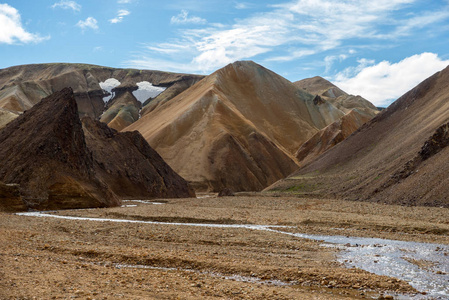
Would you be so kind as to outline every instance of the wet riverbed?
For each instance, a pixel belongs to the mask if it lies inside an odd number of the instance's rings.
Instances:
[[[18,214],[23,216],[46,217],[74,220],[105,222],[136,223],[178,226],[192,226],[216,228],[238,228],[267,231],[294,236],[300,238],[304,238],[322,241],[324,246],[335,247],[341,250],[338,260],[348,267],[356,267],[377,274],[391,276],[408,282],[419,291],[427,293],[424,299],[449,299],[449,246],[437,244],[410,242],[372,238],[366,238],[343,236],[325,236],[286,232],[281,230],[292,227],[284,226],[241,224],[213,224],[179,223],[158,222],[118,219],[92,218],[55,215],[49,213],[31,212]]]

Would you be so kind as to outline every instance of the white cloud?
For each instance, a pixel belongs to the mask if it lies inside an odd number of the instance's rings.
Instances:
[[[118,0],[117,3],[120,4],[128,4],[132,2],[132,0]]]
[[[234,7],[237,9],[248,9],[254,7],[254,4],[253,4],[246,2],[236,2]]]
[[[92,17],[88,17],[85,21],[81,20],[75,25],[77,26],[84,30],[90,28],[96,30],[99,28],[97,23],[98,23],[96,19]]]
[[[297,50],[291,51],[287,54],[289,55],[273,57],[266,59],[266,61],[275,61],[280,62],[291,61],[291,60],[300,58],[306,56],[312,55],[318,52],[314,50],[304,49],[301,49]]]
[[[333,55],[327,56],[324,58],[325,68],[325,73],[328,73],[331,69],[335,61],[337,60],[341,62],[347,59],[348,57],[349,56],[345,54],[341,54],[339,55]]]
[[[50,38],[49,36],[45,37],[42,37],[37,34],[30,33],[25,30],[21,22],[21,17],[17,9],[7,4],[0,4],[0,43],[12,44],[19,43],[28,43],[32,42],[36,43]]]
[[[415,16],[408,19],[401,23],[397,28],[393,34],[393,36],[409,35],[413,30],[423,28],[434,23],[438,22],[443,21],[449,18],[449,9],[444,10],[435,12],[421,12],[419,16]]]
[[[52,7],[53,8],[71,9],[74,11],[80,11],[81,9],[81,5],[74,1],[62,0],[60,0],[60,1],[53,4]]]
[[[157,46],[153,46],[149,45],[145,48],[151,51],[160,53],[164,54],[168,54],[185,53],[190,50],[190,46],[188,45],[184,45],[176,43],[162,43]]]
[[[360,95],[367,99],[377,106],[387,106],[393,101],[414,87],[425,79],[449,65],[449,60],[441,60],[436,53],[423,53],[408,57],[399,62],[393,63],[387,61],[383,61],[377,64],[370,60],[359,60],[359,67],[344,71],[338,74],[332,82],[350,94]]]
[[[165,56],[167,63],[177,59],[179,63],[192,66],[191,72],[207,73],[236,60],[251,59],[261,54],[276,53],[276,57],[267,58],[266,61],[288,62],[312,55],[317,55],[338,48],[344,49],[346,43],[351,42],[350,49],[341,52],[351,55],[356,53],[355,48],[364,46],[373,48],[375,43],[387,47],[401,38],[411,35],[415,29],[434,28],[449,18],[449,10],[444,10],[440,7],[434,11],[420,11],[419,17],[410,13],[409,6],[419,0],[379,0],[375,1],[357,0],[292,0],[282,4],[268,6],[269,11],[252,15],[244,19],[238,19],[231,25],[214,26],[210,24],[194,29],[182,30],[178,39],[170,41],[171,45],[179,45],[188,50],[183,57],[188,57],[191,62],[182,61],[176,56],[178,47],[166,47],[166,43],[152,45],[147,48],[151,53],[142,55],[149,58],[155,55]],[[178,16],[173,16],[171,22],[175,24],[191,23],[206,24],[206,20],[189,16],[187,11],[183,10]],[[332,61],[328,60],[327,65],[329,71]],[[238,5],[245,2],[234,2]],[[142,62],[143,57],[136,59]]]
[[[109,22],[113,24],[117,23],[122,22],[124,17],[130,14],[130,12],[128,10],[122,9],[118,11],[117,15],[118,16],[114,18],[109,20]]]
[[[189,13],[185,10],[183,10],[176,16],[172,16],[171,21],[172,24],[204,24],[208,22],[206,20],[196,16],[193,16],[189,17]]]
[[[169,60],[159,59],[149,56],[142,55],[137,58],[125,62],[125,65],[128,67],[139,69],[160,70],[176,72],[192,73],[192,69],[198,71],[197,67],[192,63],[186,63],[174,61]]]

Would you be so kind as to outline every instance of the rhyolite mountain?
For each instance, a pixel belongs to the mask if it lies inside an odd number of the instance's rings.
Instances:
[[[297,87],[316,95],[316,101],[327,101],[331,103],[336,107],[347,114],[338,120],[322,129],[314,135],[299,148],[295,155],[301,165],[306,164],[322,153],[344,140],[364,124],[378,114],[378,109],[372,103],[360,96],[356,96],[348,94],[330,82],[321,77],[318,76],[298,81],[294,83]]]
[[[146,70],[120,69],[91,65],[80,64],[56,63],[52,64],[38,64],[17,66],[4,69],[0,69],[0,129],[13,118],[24,111],[29,109],[43,98],[66,87],[72,87],[77,102],[80,117],[89,116],[93,118],[101,118],[103,122],[118,130],[122,129],[138,119],[140,110],[153,99],[157,103],[171,98],[183,91],[204,77],[203,76]],[[157,94],[152,90],[158,90]],[[144,93],[139,93],[139,89]]]
[[[367,101],[348,95],[342,91],[316,95],[305,92],[307,84],[300,88],[282,77],[252,62],[237,62],[210,75],[207,79],[203,76],[131,69],[116,69],[92,65],[72,64],[41,64],[18,66],[0,70],[0,128],[37,103],[42,98],[66,86],[71,87],[78,105],[78,111],[81,117],[88,116],[105,123],[117,130],[139,130],[150,143],[175,170],[201,190],[218,191],[226,187],[235,191],[250,190],[259,190],[294,171],[303,160],[307,161],[336,144],[351,130],[358,127],[370,116]],[[143,116],[144,120],[134,127],[130,126]],[[240,172],[236,164],[242,164],[244,172]],[[350,100],[340,101],[343,95]],[[305,148],[301,146],[310,139]]]
[[[77,105],[72,89],[66,88],[45,98],[0,130],[0,182],[10,185],[1,185],[3,192],[0,202],[17,204],[17,192],[12,188],[16,187],[26,208],[39,209],[50,209],[104,207],[120,205],[120,198],[184,197],[194,196],[192,192],[185,181],[170,168],[145,141],[138,132],[119,133],[96,121],[86,119],[83,126],[79,117]]]
[[[286,79],[251,61],[240,61],[229,65],[213,73],[169,101],[161,102],[124,130],[138,130],[173,169],[198,189],[218,192],[227,187],[235,191],[257,191],[286,176],[298,168],[297,160],[294,155],[301,145],[322,129],[343,117],[345,112],[323,99],[318,100],[315,96],[299,88]]]
[[[352,109],[348,113],[338,120],[327,126],[316,133],[308,140],[304,143],[303,143],[295,154],[295,156],[300,164],[303,166],[321,154],[333,147],[347,138],[364,124],[373,118],[372,114],[367,114],[356,109]]]
[[[449,67],[427,79],[405,94],[363,126],[358,131],[287,178],[271,186],[267,190],[294,190],[300,193],[304,192],[348,199],[407,205],[425,205],[449,207],[449,178],[447,170],[449,170],[449,118]]]
[[[360,96],[351,95],[342,90],[327,80],[319,76],[314,76],[316,77],[308,78],[294,82],[296,86],[314,95],[318,95],[322,98],[331,103],[336,107],[347,113],[354,109],[356,109],[363,112],[367,115],[375,116],[378,112],[378,110],[372,103]]]

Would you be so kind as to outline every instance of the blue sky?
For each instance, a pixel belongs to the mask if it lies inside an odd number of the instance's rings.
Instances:
[[[331,81],[349,93],[361,95],[379,106],[385,106],[427,77],[449,65],[449,0],[378,0],[374,1],[358,0],[288,0],[272,1],[174,0],[160,1],[136,0],[70,0],[0,1],[0,68],[23,64],[53,62],[87,63],[115,67],[128,67],[188,73],[208,74],[236,60],[252,60],[270,69],[292,81],[319,75]]]

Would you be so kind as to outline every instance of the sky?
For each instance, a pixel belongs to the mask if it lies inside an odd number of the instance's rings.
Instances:
[[[385,107],[426,78],[449,65],[449,0],[281,0],[277,1],[257,0],[168,0],[164,1],[142,0],[20,0],[0,1],[0,69],[23,64],[58,62],[86,63],[119,68],[135,68],[207,75],[237,60],[253,60],[293,82],[317,75],[326,78],[348,93],[362,96],[378,106]]]

